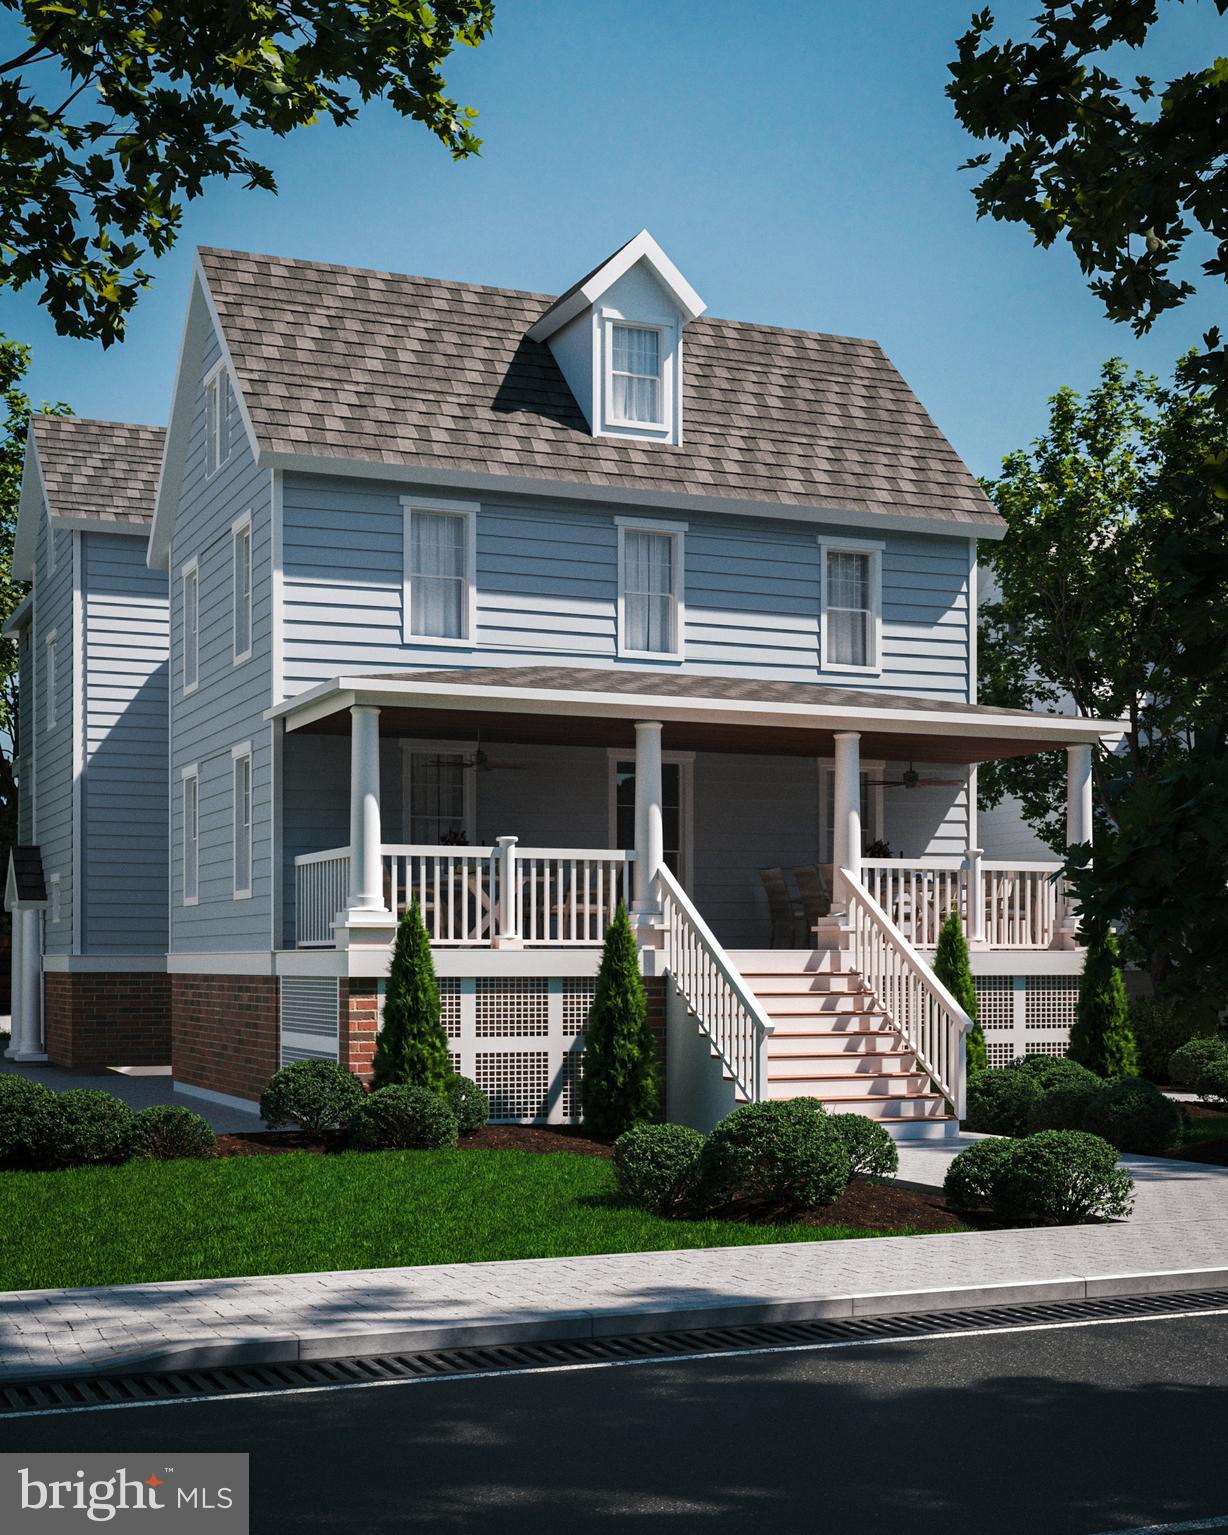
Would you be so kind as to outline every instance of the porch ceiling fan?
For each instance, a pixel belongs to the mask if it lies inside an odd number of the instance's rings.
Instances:
[[[939,778],[923,778],[915,769],[915,765],[911,762],[900,779],[875,779],[869,781],[874,787],[915,789],[921,787],[963,787],[962,781]]]
[[[461,759],[461,766],[479,772],[488,772],[498,770],[523,770],[533,764],[524,761],[500,760],[491,759],[479,743],[472,754]]]

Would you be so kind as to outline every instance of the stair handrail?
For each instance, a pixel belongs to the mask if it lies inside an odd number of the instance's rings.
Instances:
[[[855,874],[846,869],[840,869],[846,903],[845,923],[849,936],[849,964],[875,998],[959,1120],[963,1119],[966,1107],[966,1038],[973,1026],[973,1021]]]
[[[662,865],[657,878],[668,943],[667,968],[678,991],[697,1020],[700,1028],[742,1095],[750,1102],[764,1097],[767,1083],[767,1042],[775,1027],[722,945],[718,941],[671,871]]]

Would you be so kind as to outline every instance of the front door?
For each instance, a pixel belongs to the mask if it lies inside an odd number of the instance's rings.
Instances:
[[[690,759],[665,757],[662,768],[664,861],[683,887],[689,889],[692,873],[690,864],[692,796]],[[629,850],[635,847],[635,765],[633,759],[611,758],[610,812],[612,844],[619,849]]]

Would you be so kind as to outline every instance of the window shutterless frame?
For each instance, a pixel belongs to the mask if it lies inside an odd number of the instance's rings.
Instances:
[[[673,432],[675,355],[680,346],[676,323],[660,321],[634,321],[612,312],[603,312],[600,321],[602,404],[600,414],[602,427],[620,433],[639,434],[659,440],[670,437]],[[625,413],[621,406],[624,400],[642,398],[648,381],[655,377],[656,420],[640,419]],[[651,360],[652,347],[636,346],[633,340],[635,333],[648,334],[655,338],[656,375],[643,369]]]
[[[881,542],[821,536],[818,540],[820,555],[820,671],[870,676],[880,673],[882,665],[882,554],[884,546]],[[831,599],[833,567],[833,557],[845,555],[860,557],[865,563],[865,605],[854,608],[840,606]],[[864,615],[859,621],[864,633],[865,662],[833,658],[838,625],[849,626],[850,620],[843,616],[851,613]]]
[[[181,770],[182,828],[182,905],[195,906],[199,898],[199,772],[196,763]]]
[[[250,898],[252,894],[253,836],[252,742],[246,742],[232,748],[233,824],[233,898],[237,900]]]
[[[617,645],[619,658],[678,660],[683,658],[683,640],[685,620],[685,587],[684,572],[686,524],[636,520],[631,518],[616,518],[618,575],[617,594]],[[642,567],[646,562],[642,557],[645,547],[637,541],[645,536],[668,542],[669,590],[638,591],[644,583],[633,567]],[[658,604],[663,597],[668,601],[667,633],[662,636],[663,644],[656,648],[645,648],[641,642],[646,638],[642,624],[635,611],[637,601]],[[648,561],[660,571],[663,561]]]
[[[190,694],[197,688],[199,681],[199,567],[195,556],[181,568],[180,579],[182,618],[182,642],[183,648],[181,677],[183,694]]]
[[[219,360],[206,376],[204,387],[204,468],[206,477],[210,476],[226,463],[230,455],[230,417],[231,389],[229,375],[224,360]]]
[[[413,497],[401,497],[404,514],[403,545],[403,642],[410,645],[437,644],[453,647],[473,645],[476,635],[477,602],[476,581],[476,540],[478,504]],[[426,519],[455,519],[460,545],[444,536],[450,530],[441,523],[428,523]],[[456,624],[439,624],[438,619],[456,613]],[[458,633],[431,632],[438,627],[455,627]],[[432,530],[441,536],[431,539],[419,536]],[[424,519],[416,528],[415,519]]]
[[[45,696],[44,729],[49,732],[57,726],[57,664],[58,642],[57,631],[53,629],[44,638],[45,658]]]
[[[236,520],[231,531],[232,612],[232,663],[238,665],[252,656],[252,625],[253,611],[252,590],[253,576],[252,521],[249,513]]]
[[[53,874],[50,878],[49,901],[49,919],[52,924],[59,924],[62,919],[62,898],[61,875]]]

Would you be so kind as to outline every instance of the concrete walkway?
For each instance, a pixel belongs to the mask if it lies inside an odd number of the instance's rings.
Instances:
[[[104,1288],[0,1294],[0,1379],[90,1370],[132,1363],[190,1365],[317,1358],[504,1341],[601,1335],[759,1321],[910,1312],[976,1305],[1228,1286],[1228,1168],[1126,1156],[1137,1185],[1136,1212],[1129,1221],[1106,1226],[951,1234],[687,1251],[181,1282]],[[936,1188],[960,1143],[901,1146],[901,1179]]]
[[[10,1073],[41,1082],[58,1092],[81,1088],[101,1089],[119,1098],[135,1110],[158,1104],[185,1106],[202,1115],[217,1133],[243,1133],[265,1129],[254,1103],[250,1111],[174,1090],[169,1068],[156,1074],[145,1074],[152,1069],[135,1068],[137,1074],[127,1074],[119,1070],[77,1071],[46,1063],[20,1063],[4,1059],[0,1053],[0,1072]]]

